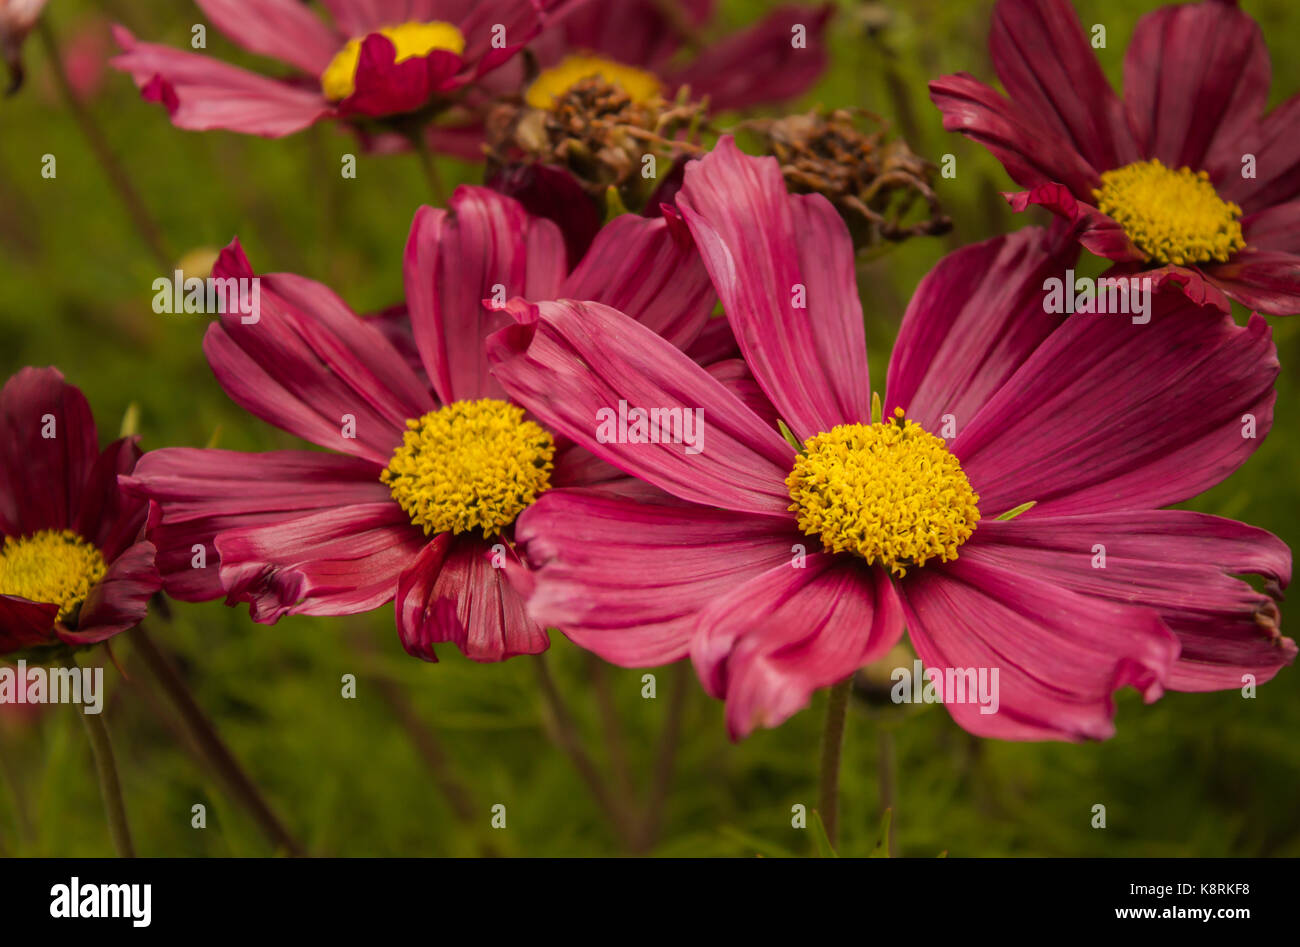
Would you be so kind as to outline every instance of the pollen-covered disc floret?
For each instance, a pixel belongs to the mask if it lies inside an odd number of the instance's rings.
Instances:
[[[541,72],[525,92],[525,102],[534,108],[545,109],[550,107],[581,80],[598,76],[610,85],[620,87],[634,103],[646,103],[659,94],[661,85],[657,77],[649,72],[601,57],[589,55],[570,55],[556,65]]]
[[[19,596],[34,602],[59,605],[58,621],[66,621],[106,573],[106,565],[100,550],[70,530],[43,530],[21,538],[7,538],[0,542],[0,594]]]
[[[828,551],[854,553],[899,575],[934,558],[946,561],[957,558],[957,550],[972,534],[979,520],[978,499],[956,457],[946,449],[945,442],[904,417],[901,407],[887,423],[840,425],[807,440],[786,481],[801,531],[819,538]]]
[[[1162,263],[1179,265],[1228,261],[1232,254],[1246,246],[1240,222],[1242,208],[1220,198],[1205,171],[1195,172],[1186,167],[1176,170],[1167,168],[1158,160],[1137,162],[1101,174],[1102,187],[1093,191],[1098,208],[1122,226],[1129,239],[1150,258]]]
[[[501,400],[486,398],[475,401],[458,401],[408,422],[402,445],[398,447],[380,478],[403,509],[426,534],[459,533],[481,529],[485,538],[496,535],[549,488],[555,447],[551,434],[525,417],[522,408]]]
[[[464,37],[456,26],[444,21],[422,22],[409,22],[396,26],[382,28],[377,31],[393,43],[396,51],[395,62],[399,63],[408,59],[425,56],[436,50],[445,50],[461,55],[466,47]],[[356,73],[359,63],[363,37],[350,39],[334,57],[321,75],[320,81],[323,95],[331,101],[340,101],[354,94]]]

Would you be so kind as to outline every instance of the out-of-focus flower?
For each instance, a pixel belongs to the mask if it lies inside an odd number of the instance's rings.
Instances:
[[[821,195],[788,195],[776,160],[747,157],[726,137],[709,156],[689,163],[676,204],[691,229],[752,374],[788,429],[788,438],[688,359],[609,306],[566,300],[528,306],[517,329],[493,336],[488,353],[505,390],[551,429],[673,497],[671,503],[552,490],[522,514],[515,534],[534,581],[528,614],[615,663],[640,667],[690,656],[708,693],[725,700],[732,736],[781,723],[824,688],[889,652],[905,630],[924,665],[946,675],[997,671],[993,703],[944,701],[957,723],[975,734],[1007,739],[1101,739],[1113,734],[1114,691],[1131,684],[1150,702],[1167,689],[1196,691],[1240,687],[1244,672],[1266,681],[1296,656],[1296,645],[1279,632],[1276,599],[1290,578],[1290,551],[1276,536],[1229,520],[1165,507],[1214,486],[1249,457],[1270,425],[1278,363],[1266,321],[1255,315],[1245,327],[1176,293],[1159,293],[1147,325],[1116,317],[1078,314],[1062,322],[1043,314],[1044,278],[1073,264],[1077,245],[1033,227],[956,251],[922,281],[907,310],[889,366],[883,411],[873,409],[852,244],[842,219]],[[706,449],[696,452],[666,438],[621,442],[598,438],[590,419],[619,402],[706,417]],[[1242,415],[1254,416],[1257,436],[1243,437]],[[1238,577],[1252,574],[1266,582],[1262,593]]]
[[[589,0],[569,6],[529,47],[542,71],[527,84],[524,101],[537,108],[549,107],[580,81],[598,75],[604,82],[621,87],[636,103],[658,96],[673,100],[681,88],[689,86],[691,99],[707,99],[714,110],[729,110],[782,101],[801,95],[815,83],[826,68],[825,30],[834,6],[780,6],[756,25],[710,42],[705,37],[715,13],[715,0]]]
[[[931,96],[944,115],[944,126],[985,145],[1026,191],[1006,196],[1016,210],[1039,204],[1072,222],[1084,247],[1117,263],[1110,276],[1146,270],[1157,284],[1172,280],[1194,301],[1229,309],[1229,298],[1266,313],[1284,315],[1300,311],[1300,95],[1265,114],[1272,67],[1259,26],[1231,0],[1166,6],[1141,18],[1126,53],[1124,99],[1117,97],[1101,71],[1069,0],[998,0],[990,40],[993,63],[1009,99],[967,74],[948,75],[931,83]]]
[[[725,356],[707,322],[717,297],[681,221],[624,215],[604,228],[581,263],[570,274],[559,232],[549,221],[530,218],[518,203],[486,188],[462,187],[454,193],[449,210],[422,207],[415,216],[405,255],[406,308],[363,321],[325,286],[295,275],[260,276],[260,318],[252,325],[231,314],[209,328],[203,348],[219,382],[236,402],[258,417],[336,453],[294,450],[255,454],[203,449],[167,449],[149,454],[126,484],[152,501],[148,534],[158,545],[166,592],[180,599],[248,602],[253,620],[270,624],[286,614],[335,615],[364,612],[394,601],[400,638],[409,653],[432,661],[437,642],[453,642],[473,660],[493,661],[546,648],[545,628],[528,618],[513,581],[528,581],[513,550],[514,518],[550,488],[582,486],[607,492],[645,488],[543,427],[510,400],[489,370],[483,344],[489,334],[514,325],[505,303],[516,295],[593,297],[620,306],[668,344]],[[242,250],[236,242],[223,252],[212,274],[217,278],[253,278]],[[712,366],[726,384],[743,393],[745,382],[733,359]]]
[[[47,0],[0,0],[0,55],[4,60],[10,79],[7,93],[12,94],[21,87],[24,75],[21,53],[23,42],[35,26]]]
[[[147,505],[120,492],[117,476],[131,473],[141,455],[136,436],[121,438],[100,452],[95,424],[85,397],[54,368],[25,368],[8,380],[0,393],[0,552],[0,653],[61,645],[90,645],[133,627],[145,616],[149,598],[161,587],[153,545],[141,538]]]
[[[210,22],[237,44],[252,52],[281,60],[298,72],[288,80],[263,76],[196,53],[137,41],[128,30],[117,26],[113,33],[124,52],[111,63],[132,76],[145,98],[165,105],[175,126],[193,130],[225,129],[270,137],[289,135],[327,117],[363,121],[408,116],[426,120],[454,103],[458,95],[508,60],[540,30],[549,11],[561,9],[567,0],[324,0],[334,23],[327,24],[299,0],[195,0]]]
[[[795,193],[818,193],[830,200],[848,224],[856,246],[875,245],[882,240],[898,241],[915,236],[944,234],[951,229],[951,219],[943,212],[932,186],[935,166],[914,154],[902,139],[887,137],[883,121],[860,110],[837,109],[829,112],[819,109],[807,113],[745,122],[741,127],[758,132],[764,141],[764,152],[777,158],[788,188]],[[918,199],[926,205],[926,219],[907,221]],[[877,127],[868,133],[861,128],[864,121],[873,121]]]

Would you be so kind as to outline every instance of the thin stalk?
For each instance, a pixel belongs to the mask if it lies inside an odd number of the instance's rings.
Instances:
[[[211,722],[192,696],[188,687],[167,658],[148,634],[143,625],[138,625],[127,634],[157,682],[175,706],[190,736],[204,758],[226,784],[232,794],[248,811],[273,845],[296,857],[305,857],[306,851],[281,822],[244,769],[228,748]]]
[[[897,856],[897,839],[898,815],[896,801],[897,792],[896,779],[896,760],[895,743],[892,729],[887,725],[881,725],[878,731],[878,756],[877,767],[881,805],[882,810],[890,810],[891,814],[890,830],[888,834],[888,855],[892,858]]]
[[[135,858],[135,852],[132,840],[116,763],[109,734],[102,713],[86,714],[82,708],[77,711],[82,720],[90,745],[107,818],[110,836],[118,856],[124,858]],[[78,668],[75,657],[68,657],[68,667]]]
[[[635,791],[622,728],[610,683],[607,665],[595,653],[585,652],[587,666],[601,720],[602,730],[611,768],[614,774],[615,790],[624,798],[632,798]]]
[[[598,805],[602,809],[622,841],[629,845],[636,841],[623,807],[617,803],[583,746],[577,727],[554,681],[544,652],[535,655],[532,664],[549,714],[553,739],[570,759]]]
[[[446,188],[435,158],[428,146],[423,129],[417,129],[408,136],[419,161],[436,206],[447,206],[447,195]]]
[[[831,846],[837,845],[838,817],[839,775],[846,714],[852,679],[851,675],[830,688],[822,739],[819,790],[819,811]]]
[[[671,788],[679,746],[686,701],[690,686],[691,666],[688,660],[680,660],[671,668],[672,680],[667,713],[656,754],[655,768],[651,783],[644,821],[638,845],[638,851],[645,852],[653,848],[662,826],[664,808]]]
[[[108,177],[111,184],[125,208],[138,234],[162,269],[170,270],[174,262],[174,257],[167,248],[163,235],[93,117],[75,93],[66,74],[56,38],[47,15],[39,19],[38,30],[61,96],[74,118],[81,133]]]

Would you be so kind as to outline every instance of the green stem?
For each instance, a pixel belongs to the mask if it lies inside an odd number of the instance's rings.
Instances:
[[[102,714],[88,714],[81,708],[78,714],[82,719],[90,745],[113,844],[119,857],[128,858],[135,857],[120,781],[109,734]],[[68,667],[78,668],[75,658],[68,658]]]
[[[882,810],[890,810],[891,814],[890,830],[888,836],[888,854],[891,858],[897,856],[896,757],[894,736],[891,728],[888,724],[879,726],[878,735],[878,773],[880,798]]]
[[[134,187],[95,120],[77,96],[66,74],[56,38],[47,15],[39,20],[38,31],[50,62],[51,70],[62,97],[80,130],[123,204],[137,232],[163,270],[171,270],[175,257],[169,252],[161,231]]]
[[[621,840],[626,844],[635,845],[636,838],[622,806],[617,803],[607,787],[604,780],[584,748],[573,718],[562,698],[550,670],[546,656],[543,652],[535,655],[532,662],[545,703],[548,709],[555,741],[568,756],[599,806],[604,812]]]
[[[429,148],[424,135],[424,130],[421,128],[407,135],[417,156],[433,197],[433,201],[436,206],[447,206],[446,188],[444,183],[435,158]]]
[[[839,774],[848,700],[852,682],[852,675],[830,687],[821,747],[819,798],[819,811],[831,846],[837,845],[838,816]]]
[[[280,821],[191,694],[188,687],[142,625],[138,625],[127,634],[156,681],[174,705],[189,735],[205,760],[227,785],[228,789],[249,812],[272,844],[295,857],[305,857],[305,849]]]

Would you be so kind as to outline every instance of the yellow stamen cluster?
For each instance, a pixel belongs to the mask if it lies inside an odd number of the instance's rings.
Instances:
[[[380,478],[415,524],[429,534],[482,530],[485,538],[496,535],[549,488],[555,447],[551,434],[536,423],[525,419],[522,408],[501,400],[486,398],[476,401],[458,401],[408,422],[402,445],[398,447]]]
[[[809,535],[818,536],[828,551],[854,553],[902,577],[910,566],[923,566],[931,557],[946,561],[957,558],[957,549],[971,536],[979,520],[978,499],[956,457],[947,450],[944,440],[925,431],[919,424],[904,419],[903,409],[899,408],[887,423],[839,425],[808,440],[785,481],[793,501],[789,509],[798,514],[798,527]]]
[[[99,550],[70,530],[43,530],[22,538],[8,538],[0,542],[0,594],[19,596],[34,602],[59,605],[58,621],[66,621],[106,574],[106,565]]]
[[[1122,226],[1130,240],[1150,258],[1162,263],[1182,265],[1215,261],[1227,262],[1233,253],[1246,247],[1240,222],[1242,210],[1238,205],[1220,199],[1205,171],[1195,172],[1186,167],[1176,170],[1166,168],[1158,159],[1133,163],[1101,174],[1102,187],[1093,191],[1098,208]]]
[[[657,77],[651,73],[601,57],[588,55],[570,55],[555,66],[541,72],[526,90],[525,100],[528,105],[540,109],[547,109],[581,80],[598,76],[608,84],[621,88],[634,103],[642,104],[655,98],[661,92],[661,85]]]
[[[465,50],[465,40],[460,31],[450,23],[436,21],[426,23],[410,22],[397,26],[381,28],[378,32],[392,41],[396,49],[395,62],[399,63],[409,59],[425,56],[436,50],[447,50],[459,55]],[[350,39],[331,61],[320,77],[322,92],[329,101],[342,101],[355,92],[355,78],[364,37]]]

